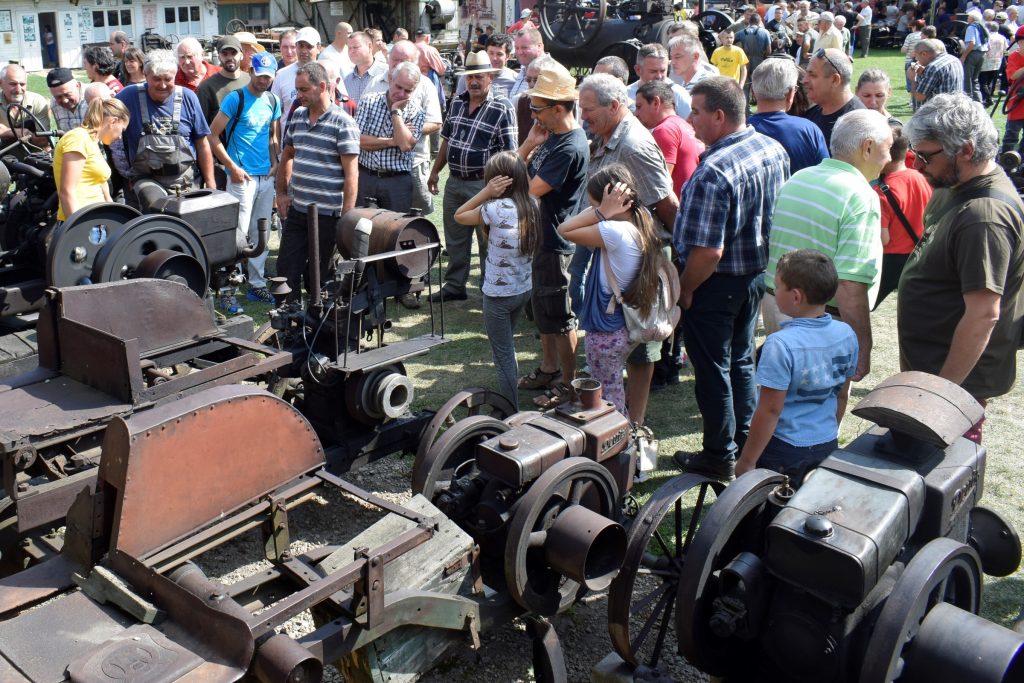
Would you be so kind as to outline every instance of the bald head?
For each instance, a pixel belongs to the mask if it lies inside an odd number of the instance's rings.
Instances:
[[[400,63],[407,62],[418,64],[419,60],[419,49],[411,41],[405,40],[395,42],[388,56],[389,70],[391,70]]]
[[[112,98],[113,94],[109,87],[105,83],[99,82],[94,82],[85,88],[84,94],[84,98],[87,103],[91,103],[93,100],[98,99],[104,100]]]

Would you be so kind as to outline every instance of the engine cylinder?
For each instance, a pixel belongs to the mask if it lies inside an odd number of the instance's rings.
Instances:
[[[556,519],[553,526],[548,530],[544,546],[546,559],[550,565],[560,573],[582,584],[591,591],[600,591],[608,587],[620,568],[625,554],[626,544],[626,535],[622,526],[610,519],[579,505],[574,505],[564,510]]]
[[[372,224],[369,240],[369,256],[392,251],[410,250],[439,240],[437,230],[431,221],[420,216],[405,215],[396,212],[373,208],[357,208],[346,212],[336,225],[336,244],[343,257],[350,259],[357,256],[357,240],[360,236],[357,227],[361,219],[368,219]],[[389,268],[396,276],[407,279],[416,279],[425,275],[436,258],[436,251],[423,251],[397,256],[393,261],[389,259]]]

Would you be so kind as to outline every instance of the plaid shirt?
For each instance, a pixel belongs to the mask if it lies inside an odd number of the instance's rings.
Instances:
[[[390,106],[386,92],[370,94],[361,99],[356,114],[356,122],[362,134],[383,138],[393,137],[394,131]],[[359,163],[366,168],[377,171],[400,172],[411,172],[413,164],[414,151],[403,152],[398,146],[391,146],[384,149],[372,151],[363,149],[360,153]],[[402,118],[416,139],[420,138],[425,115],[411,100],[405,107]]]
[[[386,77],[388,69],[386,65],[380,62],[374,61],[366,72],[361,77],[355,68],[348,74],[343,79],[349,98],[353,100],[358,104],[366,90],[367,86],[377,77]]]
[[[938,93],[955,93],[963,90],[963,67],[959,59],[948,53],[944,53],[936,56],[918,76],[916,84],[917,92],[926,95],[926,101]],[[915,109],[922,104],[915,101]]]
[[[469,92],[465,93],[454,100],[448,117],[443,124],[441,135],[447,142],[447,161],[456,177],[481,175],[491,155],[501,151],[515,151],[518,147],[518,134],[515,113],[508,99],[495,97],[494,91],[489,89],[485,101],[470,114],[469,107]]]
[[[780,144],[748,127],[723,137],[706,150],[690,180],[684,184],[672,240],[683,265],[692,247],[723,249],[723,254],[714,272],[727,275],[744,275],[764,271],[768,260],[768,241],[775,201],[783,184],[789,177],[789,156]]]
[[[89,104],[85,101],[84,92],[80,85],[80,90],[79,94],[80,98],[78,105],[74,110],[69,110],[58,104],[54,98],[51,98],[49,105],[59,130],[68,131],[81,125]]]

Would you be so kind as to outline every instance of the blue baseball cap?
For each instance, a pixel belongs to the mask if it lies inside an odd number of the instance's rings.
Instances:
[[[277,69],[277,63],[275,58],[268,52],[258,52],[252,56],[251,62],[253,75],[256,76],[264,75],[275,76]]]

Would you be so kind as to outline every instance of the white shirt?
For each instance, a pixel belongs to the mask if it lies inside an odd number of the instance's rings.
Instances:
[[[676,114],[686,119],[690,115],[691,107],[691,98],[689,93],[686,88],[672,81],[670,81],[675,100]],[[635,102],[640,81],[636,81],[627,88],[628,97]]]
[[[331,44],[324,48],[318,56],[317,61],[322,61],[329,59],[335,63],[338,75],[342,77],[349,73],[355,66],[348,56],[348,49],[346,45],[340,51]]]
[[[439,124],[443,122],[442,113],[436,87],[427,77],[421,77],[413,94],[410,98],[411,102],[416,104],[425,114],[424,125],[431,123]],[[430,162],[429,136],[421,135],[414,149],[413,166]],[[364,99],[368,94],[378,92],[386,92],[388,88],[387,74],[383,74],[370,81],[363,92]]]
[[[873,14],[870,6],[865,5],[858,14],[859,14],[860,20],[857,25],[857,28],[862,28],[871,27]]]
[[[296,97],[295,82],[298,66],[298,62],[294,62],[293,64],[286,66],[279,70],[276,74],[270,91],[281,100],[282,112],[283,116],[287,116],[292,103]]]

